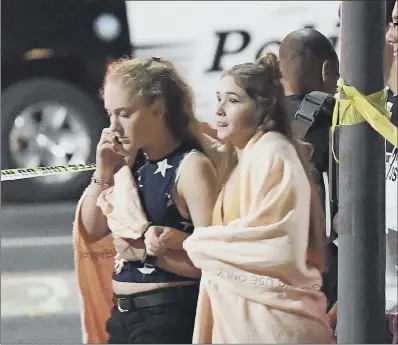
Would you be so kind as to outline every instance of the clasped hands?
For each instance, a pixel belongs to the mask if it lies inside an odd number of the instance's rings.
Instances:
[[[135,240],[124,238],[114,238],[114,242],[115,248],[121,257],[127,260],[140,260],[143,255],[137,255],[139,251],[142,254],[143,249],[146,248],[147,255],[152,256],[158,256],[163,254],[168,250],[183,250],[182,242],[190,235],[182,231],[170,227],[156,226],[150,226],[144,235],[144,239]]]

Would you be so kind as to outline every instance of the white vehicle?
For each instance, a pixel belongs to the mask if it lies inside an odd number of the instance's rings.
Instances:
[[[131,42],[134,48],[134,56],[156,56],[168,58],[178,64],[193,87],[196,95],[197,117],[202,121],[211,123],[215,109],[215,89],[222,70],[238,63],[253,61],[267,51],[277,52],[281,41],[289,32],[306,27],[313,27],[329,38],[338,52],[339,44],[339,21],[338,10],[340,1],[324,1],[320,2],[310,1],[248,1],[244,2],[236,1],[128,1],[126,3]]]

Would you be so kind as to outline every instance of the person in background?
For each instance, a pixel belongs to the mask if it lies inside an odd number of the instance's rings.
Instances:
[[[294,31],[289,34],[282,40],[279,51],[279,56],[282,75],[282,80],[289,108],[289,117],[292,122],[305,96],[314,91],[320,91],[334,96],[336,90],[339,73],[339,63],[337,55],[330,41],[325,36],[315,29],[306,28]],[[312,159],[316,172],[316,180],[321,200],[325,201],[325,188],[322,176],[324,172],[329,173],[329,133],[332,122],[332,118],[320,112],[321,119],[316,121],[316,125],[311,127],[304,139],[311,145],[313,150]],[[323,289],[328,299],[328,310],[337,301],[337,248],[331,240],[327,245],[328,268],[323,274]]]
[[[116,208],[123,203],[122,210],[128,209],[134,189],[127,184],[120,188],[116,186],[116,176],[127,176],[124,182],[132,178],[136,181],[139,199],[149,224],[144,234],[135,240],[113,236],[117,254],[113,272],[107,279],[112,280],[114,306],[106,325],[106,330],[109,336],[108,343],[191,343],[199,286],[200,270],[193,266],[181,244],[197,226],[206,226],[211,223],[212,211],[217,193],[218,183],[214,167],[204,152],[199,135],[199,124],[194,117],[192,92],[171,62],[160,58],[124,59],[110,64],[105,77],[103,92],[104,104],[110,120],[110,127],[104,129],[97,147],[96,169],[91,183],[86,190],[77,214],[77,221],[82,240],[89,249],[108,235],[113,221],[121,223],[128,216],[125,212],[118,218]],[[110,191],[122,193],[110,198]],[[171,244],[166,241],[169,237],[175,238]],[[93,312],[86,308],[86,314]],[[86,299],[85,305],[91,302]],[[100,328],[105,325],[94,325]],[[111,217],[114,212],[116,219]]]
[[[305,96],[313,91],[320,91],[329,94],[334,95],[336,91],[337,83],[339,76],[339,63],[337,55],[330,41],[322,34],[316,30],[307,28],[294,31],[289,34],[282,40],[279,51],[280,64],[282,75],[282,80],[288,105],[289,116],[292,121]],[[329,131],[331,124],[331,119],[324,119],[318,127],[310,129],[304,139],[313,147],[313,160],[316,170],[316,180],[320,190],[321,199],[324,199],[322,191],[324,190],[323,183],[321,176],[323,172],[328,171],[329,149]]]
[[[386,141],[386,153],[388,160],[386,182],[386,229],[386,247],[387,256],[386,263],[386,309],[388,328],[388,342],[398,344],[398,271],[398,257],[397,200],[397,191],[398,187],[397,176],[397,159],[398,149]],[[387,80],[388,92],[387,109],[391,111],[391,122],[396,126],[398,126],[397,65],[398,65],[398,1],[387,1],[387,6],[388,26],[386,36],[387,52],[390,52],[389,56],[392,61],[391,66],[387,65],[386,67],[391,69],[390,76]]]

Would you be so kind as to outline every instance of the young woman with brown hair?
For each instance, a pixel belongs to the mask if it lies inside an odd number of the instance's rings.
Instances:
[[[183,245],[194,265],[202,270],[202,276],[193,343],[322,343],[335,342],[326,318],[326,298],[320,291],[322,280],[321,273],[324,268],[324,239],[325,223],[321,203],[313,181],[308,148],[293,137],[286,108],[284,90],[280,80],[281,74],[276,56],[270,52],[256,63],[248,63],[237,65],[224,73],[218,86],[217,135],[224,143],[234,146],[238,162],[225,181],[214,209],[212,227],[196,227],[194,232]]]

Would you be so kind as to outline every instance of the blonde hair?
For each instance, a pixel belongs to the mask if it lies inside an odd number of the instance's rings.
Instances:
[[[152,57],[143,59],[137,58],[123,58],[109,64],[106,73],[104,80],[104,84],[110,80],[118,80],[132,97],[141,97],[145,100],[146,104],[150,104],[160,98],[164,100],[165,112],[164,114],[166,126],[174,137],[182,142],[187,142],[191,143],[203,152],[203,147],[200,136],[200,125],[194,114],[194,98],[193,91],[180,74],[175,66],[171,61],[161,58]]]

